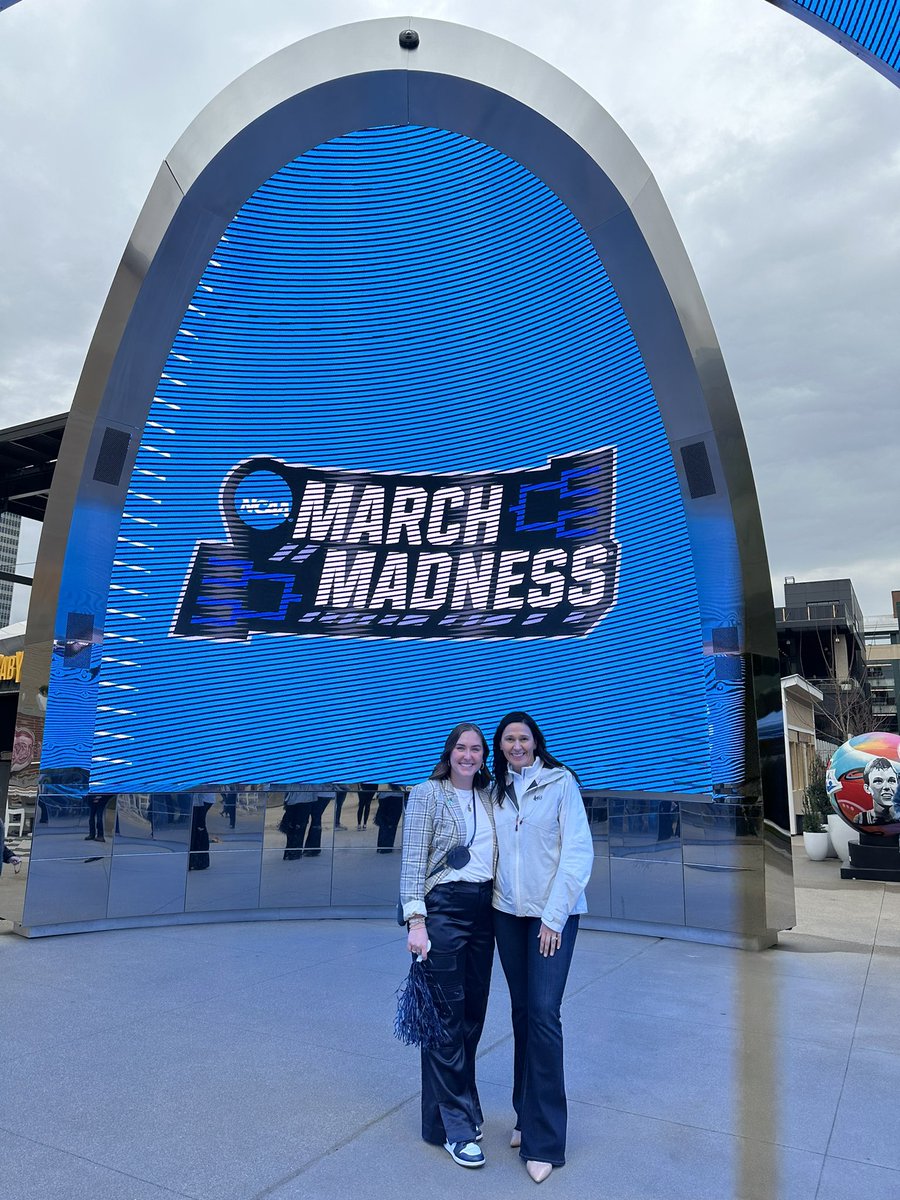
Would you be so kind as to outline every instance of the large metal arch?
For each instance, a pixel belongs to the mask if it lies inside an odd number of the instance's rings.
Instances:
[[[819,0],[767,0],[772,4],[809,25],[853,54],[897,86],[900,82],[900,4],[894,0]]]
[[[757,501],[737,408],[706,307],[679,236],[647,165],[607,112],[577,85],[534,56],[498,38],[440,21],[386,18],[333,29],[288,47],[249,71],[222,92],[191,125],[162,165],[114,279],[87,357],[62,446],[36,569],[19,711],[38,717],[46,691],[53,641],[66,637],[57,613],[65,554],[74,550],[72,520],[77,505],[119,514],[156,383],[193,288],[225,227],[245,198],[290,159],[335,135],[379,124],[421,124],[450,129],[496,147],[543,179],[579,220],[605,266],[638,341],[660,407],[680,484],[694,554],[704,633],[727,625],[735,634],[728,651],[743,659],[746,762],[741,794],[763,800],[770,827],[788,827],[779,739],[758,740],[758,722],[781,711],[770,580]],[[725,530],[739,562],[735,590],[723,597],[720,575],[709,572],[710,522]],[[104,435],[111,428],[130,435],[130,449],[116,486],[93,478]],[[88,593],[107,595],[115,538],[92,538]],[[687,476],[681,449],[702,446],[714,489],[696,490]],[[791,904],[767,880],[768,928],[784,927]],[[417,49],[402,49],[397,38],[406,23],[420,34]]]

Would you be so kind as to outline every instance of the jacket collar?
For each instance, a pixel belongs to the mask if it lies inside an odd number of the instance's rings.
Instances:
[[[542,764],[542,769],[533,778],[529,784],[529,789],[538,786],[544,786],[549,783],[561,780],[565,777],[566,772],[566,768],[562,767],[549,767]]]
[[[563,779],[566,769],[562,767],[549,767],[539,760],[523,771],[526,780],[525,793],[526,795],[552,782]],[[507,775],[506,795],[514,794],[514,774],[510,771]]]
[[[533,795],[540,789],[555,781],[563,778],[565,774],[565,769],[560,767],[548,767],[541,762],[525,769],[526,783],[523,800]],[[506,783],[503,799],[509,799],[515,809],[519,812],[519,804],[514,781],[516,777],[512,772],[507,772]]]

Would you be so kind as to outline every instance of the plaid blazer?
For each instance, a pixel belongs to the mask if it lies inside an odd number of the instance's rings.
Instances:
[[[405,920],[415,913],[427,915],[426,896],[433,887],[447,880],[452,870],[444,865],[437,869],[450,849],[465,844],[468,839],[464,814],[455,789],[449,780],[429,779],[413,787],[409,797],[404,818],[400,894]],[[476,789],[493,828],[494,824],[493,808],[488,789]],[[497,855],[495,838],[494,849],[494,870],[496,874]]]

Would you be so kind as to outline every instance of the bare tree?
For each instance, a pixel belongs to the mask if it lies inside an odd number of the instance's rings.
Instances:
[[[876,732],[885,727],[887,718],[875,714],[870,692],[856,679],[842,680],[832,677],[815,680],[816,684],[823,693],[823,700],[815,705],[824,718],[823,723],[839,743],[864,733]]]
[[[856,665],[856,657],[851,647],[847,675],[838,672],[833,642],[827,648],[820,629],[818,633],[825,674],[811,681],[823,692],[823,700],[815,705],[826,731],[834,737],[839,744],[855,736],[869,732],[876,732],[886,725],[885,717],[876,715],[863,661],[863,671],[861,677],[853,673]]]

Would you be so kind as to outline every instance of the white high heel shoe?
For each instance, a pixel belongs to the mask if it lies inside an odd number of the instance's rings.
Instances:
[[[540,1183],[547,1179],[553,1170],[552,1164],[544,1162],[530,1160],[526,1162],[526,1168],[528,1173],[535,1183]]]

